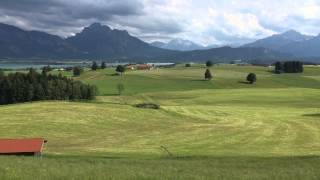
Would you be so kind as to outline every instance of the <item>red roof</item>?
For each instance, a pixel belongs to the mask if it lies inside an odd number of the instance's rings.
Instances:
[[[45,139],[41,138],[35,138],[31,139],[0,139],[0,154],[20,153],[38,153],[42,152],[43,145],[46,141]]]

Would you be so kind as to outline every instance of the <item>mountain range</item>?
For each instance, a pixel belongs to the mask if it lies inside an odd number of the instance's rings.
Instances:
[[[65,38],[38,31],[28,31],[6,24],[0,23],[0,58],[3,59],[66,59],[81,60],[83,59],[113,61],[129,61],[133,62],[150,61],[164,62],[203,61],[209,60],[227,62],[231,60],[241,59],[247,61],[272,61],[300,57],[320,57],[319,49],[320,37],[306,36],[294,31],[289,31],[279,35],[275,35],[238,48],[223,47],[208,49],[194,50],[202,47],[192,42],[179,39],[167,44],[166,47],[170,45],[170,48],[159,48],[161,43],[154,43],[151,45],[131,35],[126,31],[122,30],[112,29],[108,26],[95,23],[85,28],[80,32],[73,36]],[[184,45],[184,49],[178,46]],[[308,46],[308,50],[304,49]]]
[[[190,51],[197,50],[206,49],[206,47],[188,40],[180,39],[173,39],[167,43],[156,41],[149,44],[155,47],[172,50],[183,51]]]
[[[64,39],[60,37],[42,32],[36,31],[26,31],[10,25],[0,24],[0,58],[48,58],[59,59],[63,58],[80,59],[97,59],[101,58],[118,59],[141,58],[143,59],[150,58],[164,54],[171,54],[173,52],[151,46],[137,38],[130,36],[127,31],[111,30],[108,26],[104,26],[98,23],[95,23],[90,26],[83,29],[83,31],[71,37]]]
[[[174,39],[173,39],[167,43],[159,41],[155,41],[149,44],[152,45],[152,46],[164,49],[179,51],[189,51],[200,50],[204,50],[223,47],[225,46],[221,45],[214,45],[216,44],[206,46],[199,44],[196,43],[189,40],[182,39],[178,38]],[[239,47],[239,45],[233,44],[229,45],[226,46],[235,47]]]
[[[297,58],[319,58],[320,56],[320,35],[316,36],[311,36],[302,34],[294,30],[290,30],[281,34],[277,34],[260,40],[258,40],[252,43],[244,45],[243,47],[258,47],[265,48],[284,53],[290,54]]]

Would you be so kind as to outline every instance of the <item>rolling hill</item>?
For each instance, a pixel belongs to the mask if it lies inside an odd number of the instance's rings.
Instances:
[[[35,179],[35,173],[38,179],[168,179],[211,179],[217,177],[217,179],[251,179],[317,179],[320,175],[320,145],[319,141],[320,131],[320,109],[320,84],[319,67],[306,66],[304,74],[273,74],[268,67],[222,65],[211,67],[214,77],[213,81],[203,81],[204,65],[197,64],[189,68],[179,65],[174,68],[167,68],[148,71],[128,71],[124,76],[114,76],[114,68],[93,71],[87,70],[77,79],[89,84],[96,84],[102,94],[95,100],[82,102],[58,101],[46,101],[0,106],[0,136],[9,138],[34,137],[45,137],[48,141],[44,149],[43,157],[0,157],[0,179]],[[148,102],[159,104],[161,108],[157,110],[136,108],[134,104]],[[249,71],[258,75],[258,82],[252,86],[243,82]],[[117,86],[121,82],[125,88],[123,95],[117,95]],[[161,147],[166,147],[171,156]]]

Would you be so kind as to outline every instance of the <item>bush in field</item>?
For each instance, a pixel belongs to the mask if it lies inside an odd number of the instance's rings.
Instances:
[[[213,66],[213,62],[211,61],[207,61],[206,64],[207,67],[212,67]]]
[[[98,68],[98,66],[96,62],[94,61],[91,67],[91,70],[96,71]]]
[[[191,65],[192,64],[189,63],[185,64],[185,67],[191,67]]]
[[[205,80],[211,80],[213,77],[209,69],[206,69],[205,74]]]
[[[135,105],[135,107],[139,108],[150,109],[160,109],[160,105],[159,105],[152,103],[143,103]]]
[[[83,71],[83,69],[81,67],[77,66],[73,68],[73,75],[76,76],[80,76]]]
[[[125,71],[125,67],[122,65],[118,65],[116,68],[116,72],[120,74],[121,76]]]
[[[247,80],[250,84],[251,84],[255,83],[257,80],[256,74],[252,73],[250,73],[249,75],[248,73]]]
[[[84,84],[78,81],[75,81],[61,75],[55,75],[43,73],[39,73],[32,69],[30,69],[28,73],[13,73],[6,75],[0,75],[0,104],[10,104],[15,103],[35,101],[42,100],[67,100],[88,99],[92,99],[96,96],[97,91],[96,87]]]
[[[107,63],[103,62],[101,64],[101,69],[105,69],[106,68],[106,64]]]

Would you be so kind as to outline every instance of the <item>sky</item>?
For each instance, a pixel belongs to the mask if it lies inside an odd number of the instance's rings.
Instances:
[[[166,42],[175,38],[190,40],[203,45],[223,45],[241,44],[249,42],[292,29],[308,35],[318,35],[320,32],[320,0],[210,0],[72,0],[0,0],[0,22],[14,25],[27,30],[38,30],[65,37],[71,36],[79,32],[85,27],[95,22],[99,22],[114,28],[126,30],[132,35],[136,36],[147,42],[160,41]]]

